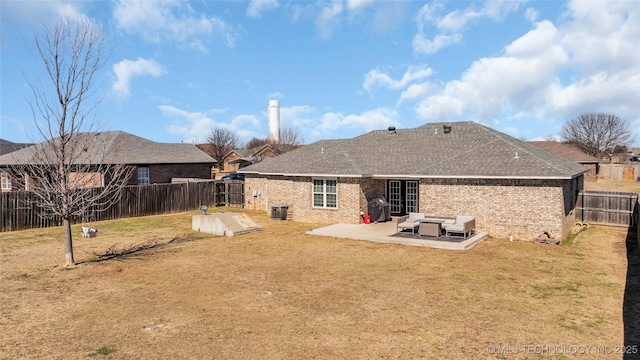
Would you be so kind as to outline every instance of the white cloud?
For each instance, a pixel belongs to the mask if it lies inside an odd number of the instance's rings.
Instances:
[[[478,2],[472,2],[466,9],[457,9],[443,15],[441,13],[445,8],[444,3],[440,2],[429,3],[424,5],[417,14],[416,19],[418,30],[413,40],[413,44],[414,52],[418,54],[432,54],[436,53],[443,48],[461,43],[463,38],[462,33],[468,28],[469,24],[484,18],[488,18],[496,21],[500,21],[507,15],[517,10],[523,1],[502,0],[486,1],[481,9],[476,9]],[[436,34],[429,36],[430,30]]]
[[[506,47],[505,56],[479,59],[465,72],[460,80],[447,83],[440,93],[422,102],[418,107],[418,112],[423,119],[432,119],[465,116],[471,111],[481,121],[489,121],[497,116],[507,107],[513,106],[532,111],[537,108],[546,105],[558,89],[557,73],[569,64],[568,56],[559,45],[559,32],[550,22],[545,21],[537,24],[535,28]]]
[[[81,10],[75,3],[59,3],[55,2],[56,12],[60,17],[77,22],[86,22],[90,20]]]
[[[398,125],[397,119],[398,115],[396,111],[385,108],[379,108],[359,114],[344,115],[337,113],[326,113],[322,115],[320,126],[319,130],[324,133],[330,133],[341,128],[358,129],[365,132],[386,127],[390,125]]]
[[[437,53],[440,49],[454,45],[460,43],[462,39],[462,34],[453,34],[449,35],[439,34],[437,35],[431,40],[426,37],[422,34],[415,34],[413,41],[413,47],[417,53],[432,54]]]
[[[427,66],[422,64],[414,66],[409,66],[400,80],[395,80],[389,75],[383,72],[379,69],[371,69],[365,76],[363,87],[368,93],[371,93],[373,89],[378,87],[393,90],[401,90],[417,80],[421,80],[429,77],[433,74],[433,70]]]
[[[573,60],[580,64],[581,70],[593,74],[602,70],[617,71],[640,65],[640,54],[638,50],[640,42],[640,4],[636,1],[625,1],[615,2],[571,2],[569,6],[571,19],[562,29],[564,33],[563,40],[563,46],[572,53]]]
[[[539,16],[539,14],[536,10],[531,8],[527,8],[525,12],[525,20],[526,18],[529,22],[534,23],[536,22]]]
[[[197,112],[188,112],[169,105],[160,105],[159,108],[163,115],[173,118],[176,122],[169,125],[168,129],[169,133],[181,135],[183,139],[183,141],[199,143],[204,141],[207,135],[209,134],[216,124],[216,122],[210,118],[205,113]]]
[[[425,83],[414,84],[410,85],[407,89],[402,92],[398,101],[398,105],[406,101],[409,101],[426,97],[430,93],[434,90],[435,86],[429,82],[423,82]]]
[[[280,99],[284,98],[284,94],[276,91],[276,92],[271,93],[267,94],[268,99],[275,99],[282,100]]]
[[[133,77],[148,75],[155,77],[161,77],[165,72],[164,68],[159,64],[153,60],[139,58],[134,61],[126,59],[114,64],[112,68],[117,78],[115,82],[113,83],[112,88],[119,96],[130,96],[130,91],[129,87],[130,81]]]
[[[280,110],[281,128],[303,128],[308,129],[319,123],[319,116],[316,108],[309,106],[292,106],[288,107],[281,107]],[[267,116],[265,112],[265,117]]]
[[[214,128],[225,128],[237,134],[241,141],[247,141],[254,137],[260,137],[259,127],[260,123],[258,118],[252,115],[241,114],[233,118],[227,122],[214,120],[209,114],[221,114],[221,109],[212,109],[206,112],[193,112],[187,111],[168,105],[160,105],[159,109],[163,115],[172,119],[172,123],[168,127],[168,132],[172,134],[176,134],[181,136],[183,141],[188,142],[202,143]]]
[[[3,22],[26,22],[32,25],[40,25],[50,20],[57,20],[61,18],[72,21],[79,22],[89,21],[88,17],[83,13],[82,8],[85,3],[81,2],[72,2],[53,0],[48,1],[19,1],[3,2],[0,17]]]
[[[577,1],[569,4],[567,13],[560,17],[557,25],[546,19],[537,22],[531,30],[505,47],[502,56],[483,58],[476,61],[458,79],[452,80],[435,90],[428,93],[418,105],[417,112],[422,119],[434,121],[443,120],[476,120],[486,123],[495,123],[500,118],[505,130],[515,134],[512,123],[534,120],[549,124],[550,131],[557,131],[561,123],[584,112],[612,112],[636,124],[640,123],[635,104],[640,103],[640,53],[635,49],[640,49],[640,2],[589,2]],[[532,11],[526,11],[524,15],[529,19],[536,18]]]
[[[219,35],[228,47],[233,47],[235,43],[235,34],[224,21],[214,16],[208,17],[204,14],[196,13],[187,2],[175,0],[150,1],[120,0],[115,3],[113,14],[116,20],[118,28],[130,34],[137,34],[148,41],[157,43],[170,41],[185,44],[202,52],[209,52],[199,37]]]
[[[247,141],[254,137],[259,138],[263,138],[267,137],[263,135],[261,136],[259,119],[253,115],[249,115],[244,114],[236,116],[232,120],[228,127],[232,131],[236,133],[241,141]]]
[[[278,0],[251,0],[246,13],[248,17],[253,18],[260,18],[264,12],[280,7],[279,6]]]
[[[259,121],[255,116],[251,115],[241,114],[232,119],[231,123],[233,127],[233,128],[238,129],[249,126],[251,127],[255,127],[259,126]]]
[[[345,23],[359,22],[362,21],[366,24],[367,30],[371,30],[382,33],[399,28],[404,22],[408,2],[403,1],[391,2],[382,2],[374,0],[322,0],[313,2],[309,1],[293,2],[292,5],[287,5],[293,23],[303,20],[314,19],[316,31],[320,39],[325,40],[331,39],[336,31]]]
[[[347,0],[347,6],[350,10],[354,10],[361,9],[375,2],[375,0]]]
[[[327,39],[331,38],[336,27],[338,27],[340,23],[338,16],[343,12],[343,7],[342,0],[334,0],[327,6],[323,6],[320,14],[317,18],[315,24],[320,37],[323,39]]]

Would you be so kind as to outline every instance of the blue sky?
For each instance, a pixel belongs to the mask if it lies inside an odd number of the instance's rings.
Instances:
[[[472,120],[519,138],[540,140],[558,135],[564,122],[585,112],[609,112],[628,120],[635,134],[635,146],[640,146],[640,1],[444,1],[420,2],[352,0],[312,1],[251,0],[247,1],[2,1],[1,5],[1,71],[0,138],[15,142],[38,141],[28,101],[32,96],[28,84],[44,81],[43,68],[29,49],[35,28],[60,17],[91,20],[104,26],[111,51],[96,88],[97,114],[104,130],[121,130],[158,142],[202,142],[213,128],[224,127],[236,132],[244,143],[254,137],[268,137],[268,99],[279,99],[281,127],[296,129],[306,144],[322,139],[349,138],[376,129],[416,127],[428,122]]]

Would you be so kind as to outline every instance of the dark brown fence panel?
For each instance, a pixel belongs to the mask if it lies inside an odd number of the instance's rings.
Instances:
[[[598,224],[627,227],[635,227],[637,223],[638,201],[638,193],[595,191],[580,191],[576,208],[576,221],[592,224]]]
[[[227,189],[227,206],[234,207],[244,207],[244,181],[240,180],[232,180],[227,183],[228,184]]]
[[[240,207],[244,207],[244,180],[222,180],[216,182],[215,190],[216,188],[215,205],[217,206]]]
[[[96,208],[91,208],[82,216],[74,219],[74,223],[116,219],[188,211],[197,209],[203,204],[211,206],[216,204],[216,184],[212,181],[204,182],[187,182],[171,184],[162,184],[143,186],[130,186],[123,188],[120,200],[104,211],[100,211]],[[61,224],[61,218],[44,218],[39,215],[39,210],[32,205],[33,193],[29,192],[7,192],[0,194],[0,231],[10,231],[53,226]]]

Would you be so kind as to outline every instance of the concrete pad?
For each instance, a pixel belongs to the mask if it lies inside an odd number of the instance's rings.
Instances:
[[[263,231],[261,227],[247,215],[242,213],[225,212],[223,213],[215,213],[204,215],[196,215],[192,217],[192,229],[201,232],[199,231],[230,237],[247,233],[259,231]]]
[[[367,224],[336,224],[307,231],[307,234],[312,235],[331,237],[370,241],[374,242],[428,247],[441,249],[454,250],[464,250],[469,249],[489,237],[486,232],[480,232],[467,239],[453,238],[449,241],[444,237],[437,239],[416,236],[407,238],[401,237],[393,237],[397,232],[397,227],[395,222],[385,222],[387,223]]]

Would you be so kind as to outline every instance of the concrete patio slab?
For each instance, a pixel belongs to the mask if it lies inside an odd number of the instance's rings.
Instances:
[[[443,236],[438,239],[423,237],[416,235],[412,237],[410,233],[402,236],[395,236],[397,232],[396,222],[391,222],[368,224],[336,224],[314,229],[307,230],[307,234],[320,236],[352,239],[370,241],[374,242],[428,247],[451,250],[464,250],[469,249],[487,238],[488,234],[484,232],[480,232],[467,239],[452,237],[447,239]]]

